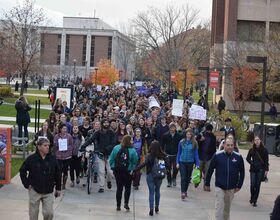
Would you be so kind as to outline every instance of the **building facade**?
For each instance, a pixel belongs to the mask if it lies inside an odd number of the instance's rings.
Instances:
[[[279,31],[280,34],[280,0],[213,0],[212,9],[212,20],[211,43],[210,68],[220,70],[221,75],[220,78],[220,89],[216,90],[216,94],[226,97],[232,95],[227,92],[232,91],[230,87],[231,83],[230,72],[227,71],[228,67],[227,58],[235,55],[231,53],[233,48],[237,49],[238,45],[242,45],[242,50],[246,52],[247,46],[252,48],[252,45],[262,45],[269,41],[270,35],[272,32]],[[248,55],[256,55],[254,54],[250,54],[249,48],[244,57]],[[244,62],[246,62],[246,58],[244,58]]]
[[[133,41],[101,20],[97,18],[71,17],[63,17],[63,27],[46,27],[42,28],[41,40],[41,55],[40,59],[41,65],[58,76],[60,77],[73,78],[77,76],[84,78],[88,77],[94,70],[101,59],[110,59],[117,69],[124,74],[120,76],[122,80],[132,80],[135,67],[134,61],[135,49],[135,45]],[[126,57],[123,59],[124,53]]]

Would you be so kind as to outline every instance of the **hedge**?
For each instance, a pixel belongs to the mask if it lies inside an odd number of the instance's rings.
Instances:
[[[8,96],[11,94],[11,87],[9,86],[0,86],[0,96],[5,96],[3,97]]]

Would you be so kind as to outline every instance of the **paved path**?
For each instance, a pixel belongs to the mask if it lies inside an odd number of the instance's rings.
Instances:
[[[24,96],[31,96],[44,97],[48,97],[48,94],[36,94],[28,93],[24,93]],[[19,95],[21,94],[17,92],[15,92],[12,94]]]
[[[51,110],[52,109],[51,104],[47,105],[40,105],[40,108],[46,110]],[[16,104],[12,103],[8,103],[4,101],[3,105],[10,105],[14,106]],[[33,108],[35,108],[35,105],[29,105]]]
[[[92,195],[87,195],[85,188],[78,186],[71,188],[68,185],[61,198],[56,199],[54,206],[55,210],[55,219],[60,220],[86,220],[88,219],[101,220],[133,219],[133,193],[131,196],[130,202],[131,212],[125,212],[122,207],[122,212],[116,212],[115,197],[115,183],[112,190],[105,190],[104,194],[97,193],[97,188]],[[166,188],[166,183],[164,180],[161,190],[160,214],[152,217],[156,219],[169,220],[179,219],[202,220],[210,220],[215,219],[214,214],[215,199],[213,183],[212,179],[212,190],[210,193],[202,191],[201,185],[196,189],[191,185],[189,191],[189,196],[185,201],[181,201],[180,196],[180,187],[170,188]],[[280,158],[270,155],[270,167],[269,182],[262,184],[261,193],[257,208],[252,207],[249,203],[249,178],[248,165],[246,162],[246,176],[244,185],[241,191],[235,195],[232,206],[231,217],[232,220],[268,220],[269,213],[271,212],[275,198],[279,194],[280,176]],[[28,199],[27,192],[22,186],[18,175],[12,181],[12,183],[0,189],[0,207],[1,219],[16,220],[21,219],[23,220],[28,219]],[[141,181],[140,191],[135,191],[135,219],[152,219],[148,215],[148,193],[144,174]],[[243,156],[246,157],[247,151],[242,151]],[[40,220],[42,218],[40,213]]]

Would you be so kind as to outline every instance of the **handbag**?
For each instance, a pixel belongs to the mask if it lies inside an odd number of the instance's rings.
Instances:
[[[266,177],[265,172],[262,173],[261,181],[263,182],[267,182],[268,180],[267,175]],[[256,151],[256,153],[262,164],[264,164],[264,162],[259,153]]]

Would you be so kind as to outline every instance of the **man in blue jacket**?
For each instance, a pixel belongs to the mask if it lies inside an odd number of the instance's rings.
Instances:
[[[210,185],[211,177],[215,168],[216,170],[215,175],[216,179],[215,183],[216,191],[216,220],[229,220],[230,216],[230,209],[234,194],[240,190],[243,184],[244,178],[244,162],[242,157],[240,154],[233,151],[234,147],[233,139],[226,138],[224,145],[224,150],[216,153],[212,158],[206,178],[205,185],[205,191],[210,191]]]

